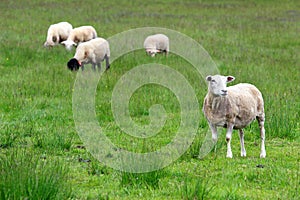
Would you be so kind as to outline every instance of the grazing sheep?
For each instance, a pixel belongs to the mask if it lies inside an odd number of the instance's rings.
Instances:
[[[62,42],[63,46],[64,44],[67,50],[71,50],[73,46],[77,46],[79,43],[88,41],[92,39],[97,38],[97,33],[95,29],[91,26],[83,26],[75,28],[70,32],[70,34],[66,41]]]
[[[163,52],[167,55],[169,51],[169,39],[166,35],[162,34],[154,34],[156,35],[151,35],[146,38],[144,42],[144,47],[146,51],[146,53],[152,57],[154,57],[156,53],[160,53]]]
[[[67,22],[61,22],[59,23],[50,25],[50,26],[48,29],[46,42],[44,44],[45,47],[51,47],[57,45],[63,41],[67,40],[68,37],[70,33],[73,28],[71,24]]]
[[[248,125],[256,118],[259,124],[261,140],[261,149],[260,158],[266,158],[265,143],[265,134],[264,123],[265,119],[263,98],[261,92],[253,85],[245,83],[241,83],[233,86],[226,87],[227,82],[232,82],[235,78],[232,76],[226,76],[216,75],[214,76],[207,76],[206,79],[208,82],[208,92],[204,100],[203,107],[203,111],[212,132],[212,137],[215,142],[217,139],[217,126],[227,128],[226,136],[227,146],[227,157],[232,158],[232,153],[230,143],[233,129],[238,129],[240,138],[241,148],[241,156],[245,158],[246,154],[244,144],[244,133],[242,129]]]
[[[105,58],[106,62],[106,70],[110,68],[109,60],[110,54],[110,50],[108,41],[102,38],[98,38],[85,42],[84,42],[78,45],[76,52],[74,56],[67,64],[68,68],[73,71],[73,70],[77,71],[81,65],[83,71],[84,67],[84,64],[92,63],[92,67],[95,71],[95,66],[97,65],[99,71],[101,68],[101,63]]]

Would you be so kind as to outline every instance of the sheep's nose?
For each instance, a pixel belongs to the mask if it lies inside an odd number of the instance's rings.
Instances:
[[[221,90],[222,94],[220,95],[225,96],[227,95],[227,90]]]

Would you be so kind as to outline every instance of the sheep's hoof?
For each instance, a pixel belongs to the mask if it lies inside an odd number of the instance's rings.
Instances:
[[[266,153],[265,152],[260,154],[260,158],[265,158],[266,157]]]
[[[241,157],[246,157],[246,152],[241,152]]]
[[[228,158],[232,158],[233,157],[232,153],[227,153],[226,157]]]
[[[109,64],[106,68],[106,70],[109,70],[110,69],[110,65]]]
[[[214,143],[216,143],[218,139],[218,138],[217,134],[212,134],[212,139]]]

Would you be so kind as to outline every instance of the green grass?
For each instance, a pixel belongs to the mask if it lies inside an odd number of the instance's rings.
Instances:
[[[50,199],[71,198],[71,188],[68,183],[60,180],[67,179],[68,172],[65,166],[57,159],[48,159],[38,153],[28,152],[22,149],[18,150],[12,148],[11,150],[3,153],[0,159],[1,175],[0,193],[1,199]]]
[[[299,1],[205,1],[181,1],[177,0],[159,1],[79,1],[5,1],[0,1],[0,74],[0,199],[208,199],[298,199],[300,180],[300,84],[299,46],[300,6]],[[197,134],[190,148],[177,160],[165,168],[148,173],[132,173],[117,171],[101,163],[91,155],[76,131],[72,109],[72,98],[76,74],[67,70],[66,63],[74,54],[74,50],[68,53],[61,45],[47,50],[43,45],[49,25],[61,21],[69,21],[74,27],[82,25],[93,25],[101,37],[107,38],[130,29],[148,26],[169,28],[185,34],[200,43],[214,60],[221,74],[236,76],[234,83],[247,82],[255,84],[262,91],[265,101],[266,123],[265,122],[267,159],[259,159],[260,145],[259,129],[256,122],[245,129],[245,145],[247,152],[247,158],[239,158],[240,150],[238,134],[234,131],[232,143],[233,159],[226,159],[225,131],[220,129],[220,139],[212,152],[202,159],[198,159],[199,150],[208,129],[208,125],[201,112]],[[115,84],[127,72],[137,66],[154,62],[168,66],[176,70],[188,80],[197,95],[200,110],[206,91],[206,86],[204,81],[187,61],[172,53],[166,58],[160,55],[154,58],[147,57],[142,49],[122,56],[111,64],[111,69],[103,75],[98,83],[95,106],[97,119],[107,137],[119,148],[134,152],[147,152],[156,150],[168,144],[176,134],[180,125],[181,116],[179,103],[172,91],[154,84],[141,87],[132,96],[129,103],[130,116],[137,125],[149,125],[149,108],[155,104],[162,104],[166,112],[166,123],[157,135],[144,139],[137,138],[124,133],[116,123],[111,108],[111,97]]]

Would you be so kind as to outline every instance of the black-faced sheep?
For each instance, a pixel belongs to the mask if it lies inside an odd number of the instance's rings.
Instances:
[[[160,53],[164,52],[167,55],[169,51],[169,39],[166,35],[162,34],[154,34],[156,35],[151,35],[146,38],[144,42],[144,46],[146,53],[152,57],[153,57],[157,54],[155,53]]]
[[[208,92],[204,100],[203,107],[203,111],[212,132],[212,137],[215,142],[218,136],[217,133],[217,126],[227,128],[226,136],[227,146],[227,157],[232,159],[232,153],[230,143],[233,129],[238,129],[240,138],[241,148],[241,156],[246,157],[246,151],[244,145],[244,133],[242,129],[249,125],[253,120],[257,119],[260,128],[261,144],[261,149],[260,158],[266,158],[265,141],[265,137],[264,120],[265,122],[264,103],[261,92],[253,85],[245,83],[241,83],[233,86],[226,87],[227,82],[232,82],[235,78],[232,76],[226,76],[216,75],[214,76],[207,76],[206,79],[208,83]]]
[[[63,46],[64,44],[67,50],[71,50],[73,46],[77,46],[79,43],[89,41],[89,40],[97,38],[97,33],[95,29],[91,26],[83,26],[75,28],[70,32],[69,36],[66,41],[62,42]]]
[[[76,50],[76,52],[74,56],[67,64],[68,68],[73,71],[77,71],[81,66],[82,70],[84,69],[84,64],[87,64],[92,63],[92,67],[95,71],[96,64],[98,66],[98,70],[102,69],[101,68],[101,63],[105,58],[106,62],[106,70],[110,68],[109,60],[110,54],[110,50],[108,41],[102,38],[98,38],[79,44]]]
[[[45,47],[51,47],[57,45],[62,42],[66,40],[69,36],[69,35],[73,28],[71,24],[67,22],[61,22],[59,23],[50,25],[50,26],[48,29],[46,42],[44,44]]]

